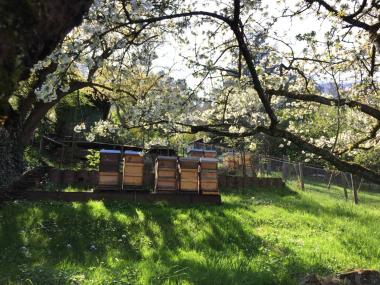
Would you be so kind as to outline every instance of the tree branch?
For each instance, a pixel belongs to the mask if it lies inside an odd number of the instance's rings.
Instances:
[[[297,100],[309,102],[315,102],[324,105],[347,106],[351,108],[355,108],[364,113],[380,121],[380,110],[370,106],[354,100],[350,100],[342,98],[340,100],[333,98],[327,98],[319,95],[313,94],[301,94],[293,92],[283,90],[267,89],[266,93],[275,96],[281,96]]]

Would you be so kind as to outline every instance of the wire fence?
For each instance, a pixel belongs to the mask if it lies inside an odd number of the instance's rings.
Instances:
[[[315,191],[328,194],[342,200],[352,201],[356,204],[364,201],[368,202],[372,199],[371,196],[378,194],[378,204],[380,201],[380,185],[375,184],[349,173],[331,169],[318,165],[308,164],[310,163],[292,161],[285,157],[277,157],[247,152],[228,152],[218,157],[220,162],[220,172],[224,172],[230,175],[241,176],[272,177],[280,178],[284,181],[299,187],[302,191]]]
[[[316,191],[326,193],[340,199],[357,203],[371,200],[371,196],[379,195],[379,204],[380,202],[380,186],[365,180],[350,173],[329,169],[320,165],[315,165],[303,162],[291,161],[287,156],[278,157],[225,147],[219,147],[198,142],[189,146],[188,150],[194,149],[211,150],[215,151],[219,160],[219,174],[230,176],[241,177],[251,177],[280,178],[285,182],[291,183],[296,186],[305,191]],[[54,157],[61,159],[58,164],[61,169],[62,158],[69,158],[72,162],[74,155],[61,152]],[[76,169],[81,169],[85,167],[86,161],[84,153],[79,161],[77,158]],[[77,149],[71,148],[77,156],[87,151],[79,152]],[[51,144],[51,138],[47,141]],[[42,148],[40,145],[40,155]],[[184,150],[183,155],[187,152]],[[60,145],[53,141],[56,145]]]

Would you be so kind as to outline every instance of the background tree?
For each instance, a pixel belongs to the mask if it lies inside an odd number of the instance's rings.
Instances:
[[[191,9],[185,5],[169,14],[155,14],[151,11],[136,14],[126,11],[126,16],[129,25],[155,25],[164,21],[178,24],[183,29],[183,19],[196,16],[202,20],[186,21],[193,25],[204,25],[210,18],[213,23],[214,36],[229,32],[228,36],[220,37],[224,39],[232,35],[237,46],[241,57],[244,61],[245,72],[240,82],[249,82],[261,104],[265,119],[261,123],[254,120],[241,120],[232,125],[238,132],[227,131],[226,127],[232,127],[229,123],[215,124],[194,125],[192,131],[206,131],[231,137],[244,137],[262,133],[275,137],[280,137],[302,149],[326,160],[341,170],[351,172],[378,183],[380,179],[379,173],[352,162],[341,154],[348,152],[337,147],[340,130],[340,122],[335,124],[337,128],[334,143],[329,147],[330,140],[321,144],[315,143],[314,138],[310,137],[305,133],[301,134],[293,130],[280,116],[279,111],[282,107],[281,99],[273,99],[279,96],[311,104],[297,104],[298,109],[304,111],[302,107],[313,108],[317,105],[325,105],[338,110],[337,121],[341,115],[341,109],[346,108],[360,116],[358,121],[373,122],[375,125],[359,143],[353,143],[350,149],[358,148],[364,142],[374,139],[373,144],[377,145],[377,124],[379,112],[376,106],[377,94],[376,82],[370,80],[363,93],[371,94],[375,104],[355,99],[350,96],[361,86],[368,81],[362,75],[358,82],[351,82],[349,92],[342,92],[344,87],[338,79],[338,73],[341,79],[350,74],[349,68],[353,64],[342,60],[335,62],[336,57],[357,55],[356,46],[345,45],[342,41],[336,41],[337,36],[341,38],[347,18],[341,13],[330,13],[327,18],[332,20],[329,30],[325,35],[326,40],[321,43],[325,45],[323,55],[319,54],[320,50],[315,46],[320,41],[313,41],[314,33],[299,36],[299,40],[307,40],[309,48],[305,50],[302,58],[309,58],[307,53],[311,53],[320,60],[314,60],[314,65],[303,65],[304,71],[293,63],[294,59],[286,58],[284,53],[275,50],[273,45],[273,52],[265,58],[273,66],[272,73],[267,72],[263,67],[264,63],[255,61],[253,50],[255,42],[251,43],[249,36],[254,27],[261,27],[263,33],[269,35],[269,27],[281,17],[287,16],[285,7],[282,15],[256,25],[252,15],[256,12],[260,12],[260,3],[236,0],[227,4],[217,2],[219,12],[210,12],[206,10]],[[334,84],[338,98],[327,96],[317,88],[320,79],[328,76]],[[360,32],[350,35],[351,39],[356,39],[355,44],[362,44]],[[307,1],[306,10],[298,11],[290,16],[299,15],[311,7],[314,1]],[[354,59],[359,68],[358,72],[363,74],[363,66],[360,62],[360,56]],[[312,70],[317,67],[318,78],[314,79],[307,70]],[[223,51],[226,45],[212,45],[208,43],[210,49],[217,47]],[[336,17],[343,17],[344,23],[336,21]],[[355,5],[348,4],[347,9],[356,9]],[[215,65],[215,61],[209,58],[209,65]],[[245,114],[247,118],[253,112],[249,111]],[[330,67],[319,65],[326,62]],[[373,17],[367,20],[372,21]],[[372,12],[376,12],[370,7]],[[214,40],[216,36],[210,38]],[[240,118],[245,117],[240,114]]]

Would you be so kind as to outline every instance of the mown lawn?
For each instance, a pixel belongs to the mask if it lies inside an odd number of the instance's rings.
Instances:
[[[223,206],[192,206],[159,204],[138,204],[90,202],[85,204],[75,203],[46,203],[14,202],[0,206],[0,284],[208,284],[296,284],[308,272],[326,274],[353,268],[371,268],[380,270],[380,195],[372,193],[361,193],[364,205],[355,206],[350,202],[343,202],[341,189],[334,188],[329,192],[322,186],[310,186],[308,192],[292,191],[292,184],[289,188],[268,190],[248,191],[244,194],[223,194]]]

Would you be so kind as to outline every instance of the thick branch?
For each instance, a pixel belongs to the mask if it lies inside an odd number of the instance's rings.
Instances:
[[[307,94],[301,94],[293,92],[290,92],[282,90],[269,89],[265,91],[270,95],[277,96],[281,96],[297,100],[309,102],[314,102],[325,105],[346,106],[351,108],[355,108],[368,115],[380,121],[380,110],[370,106],[354,100],[350,100],[342,98],[340,100],[333,98],[328,98],[315,94],[311,95]]]
[[[329,150],[318,147],[291,133],[285,130],[276,127],[268,128],[262,126],[258,126],[252,129],[251,131],[242,133],[231,133],[227,131],[214,127],[210,126],[192,126],[191,129],[193,133],[200,132],[207,132],[215,134],[221,136],[233,138],[242,138],[252,136],[259,133],[263,133],[270,136],[274,137],[283,138],[291,142],[299,148],[306,151],[322,157],[322,158],[330,163],[336,167],[341,171],[347,172],[354,173],[359,176],[375,183],[380,184],[380,174],[379,174],[360,165],[353,163],[347,162],[332,154]]]
[[[33,109],[28,117],[25,122],[23,126],[22,136],[20,142],[21,144],[26,145],[28,144],[35,130],[38,126],[41,121],[52,107],[58,103],[63,97],[73,92],[81,89],[87,87],[91,86],[91,83],[83,82],[78,82],[76,81],[70,84],[70,88],[67,92],[63,92],[59,90],[57,92],[57,99],[47,103],[40,101],[35,104]]]

